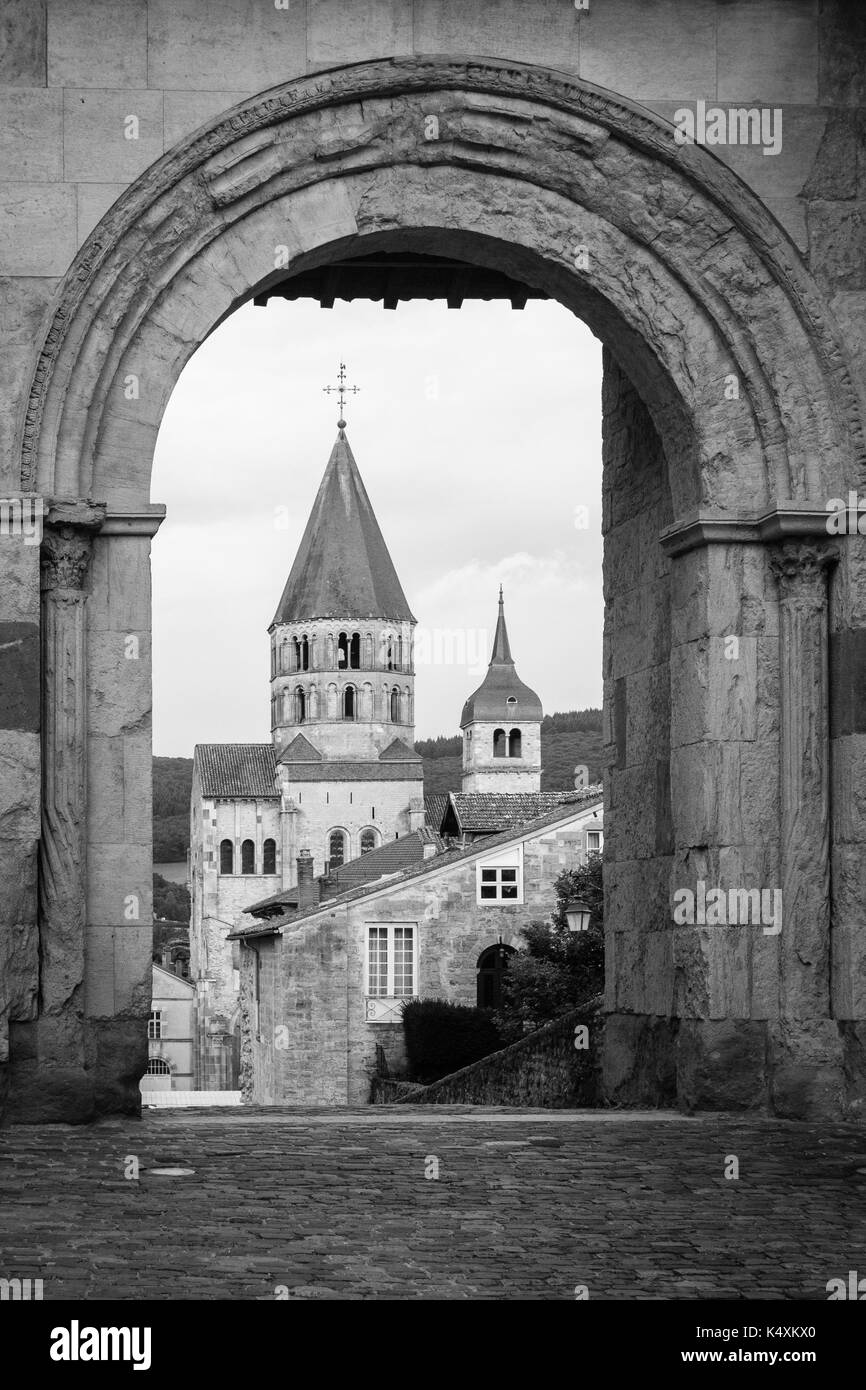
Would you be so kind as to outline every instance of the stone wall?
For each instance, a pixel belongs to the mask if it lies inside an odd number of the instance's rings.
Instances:
[[[599,1006],[578,1008],[506,1048],[429,1085],[408,1087],[407,1083],[374,1080],[371,1099],[377,1103],[502,1105],[541,1108],[562,1108],[593,1107],[601,1103],[601,1065],[604,1019]],[[586,1027],[588,1046],[578,1048],[575,1043],[584,1039],[576,1030]]]

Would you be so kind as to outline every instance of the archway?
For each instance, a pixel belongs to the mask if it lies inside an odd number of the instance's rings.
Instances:
[[[150,802],[145,794],[117,815],[118,765],[142,788],[150,783],[149,545],[162,513],[149,499],[150,463],[163,408],[187,359],[226,314],[285,277],[361,250],[435,252],[539,288],[579,314],[605,342],[605,698],[610,764],[606,787],[606,919],[609,963],[605,1071],[612,1100],[775,1106],[784,1112],[839,1107],[857,1069],[854,990],[856,906],[838,886],[830,961],[828,570],[834,560],[832,628],[852,629],[860,600],[846,545],[828,546],[825,503],[863,478],[862,432],[849,373],[820,294],[778,224],[732,172],[701,147],[678,146],[660,118],[560,73],[492,61],[401,59],[359,65],[296,80],[241,105],[152,166],[112,208],[79,253],[64,282],[20,422],[22,488],[51,499],[43,548],[43,826],[40,889],[41,1017],[18,1034],[11,1061],[13,1107],[27,1088],[47,1097],[28,1112],[59,1117],[134,1104],[150,956]],[[785,901],[785,932],[671,924],[671,895],[705,881],[738,890],[779,885]]]

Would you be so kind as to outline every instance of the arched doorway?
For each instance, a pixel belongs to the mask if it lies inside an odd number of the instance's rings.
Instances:
[[[477,962],[477,1007],[481,1008],[498,1009],[502,1002],[502,988],[503,978],[508,968],[509,958],[515,954],[516,949],[501,942],[486,948],[480,955]]]
[[[838,949],[831,981],[828,666],[830,565],[837,563],[832,614],[836,632],[854,625],[860,583],[845,545],[828,546],[825,504],[862,471],[862,433],[850,374],[820,293],[788,240],[756,197],[706,149],[678,146],[663,120],[560,73],[491,60],[400,59],[317,73],[250,100],[181,144],[139,178],[99,224],[64,280],[20,420],[21,487],[50,499],[43,542],[44,766],[69,770],[45,781],[41,902],[42,1008],[61,1012],[102,954],[122,950],[124,979],[149,965],[150,806],[145,795],[89,855],[85,791],[111,801],[120,738],[128,767],[147,768],[149,751],[148,546],[162,515],[149,496],[150,462],[162,412],[183,365],[222,317],[285,277],[360,251],[434,253],[541,288],[584,319],[605,343],[606,708],[610,734],[606,927],[610,962],[605,1064],[610,1097],[652,1103],[671,1098],[657,1076],[672,1075],[683,1104],[724,1100],[731,1057],[737,1056],[747,1104],[783,1100],[792,1066],[817,1093],[853,1063],[852,983],[856,962],[850,892],[837,891]],[[134,990],[114,1014],[101,1001],[75,1026],[78,1051],[63,1058],[66,1093],[120,1105],[142,1054]],[[679,931],[671,918],[672,893],[722,878],[741,888],[779,884],[786,904],[785,933]],[[87,701],[88,671],[112,671],[120,636],[136,639],[136,678],[103,682],[98,704]],[[12,1065],[13,1087],[32,1084],[31,1051]],[[821,1078],[812,1064],[816,1028],[823,1039]],[[123,386],[131,377],[148,384],[133,400]],[[329,160],[315,159],[326,122]],[[115,864],[128,876],[119,894]],[[660,1065],[643,1067],[648,1047]]]

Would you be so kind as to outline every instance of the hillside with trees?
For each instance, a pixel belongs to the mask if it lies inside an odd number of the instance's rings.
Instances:
[[[600,708],[545,715],[542,725],[542,791],[570,790],[574,784],[575,765],[587,765],[590,783],[600,781],[602,774],[602,737]],[[192,759],[154,757],[153,762],[153,826],[155,863],[185,860],[189,841],[189,808],[192,774]],[[415,746],[424,763],[425,791],[430,794],[459,790],[462,770],[462,742],[460,734],[416,741]]]

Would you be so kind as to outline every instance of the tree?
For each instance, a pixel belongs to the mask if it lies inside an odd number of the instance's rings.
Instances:
[[[604,970],[602,863],[600,854],[592,854],[584,867],[563,872],[555,881],[556,904],[547,922],[529,922],[521,932],[527,946],[511,957],[508,970],[503,979],[502,1004],[494,1019],[505,1042],[512,1042],[597,996],[603,988]],[[576,897],[585,900],[591,913],[589,929],[578,933],[569,931],[565,910],[567,903]]]
[[[153,914],[155,919],[189,923],[191,914],[190,895],[185,885],[167,880],[161,875],[153,873]]]

